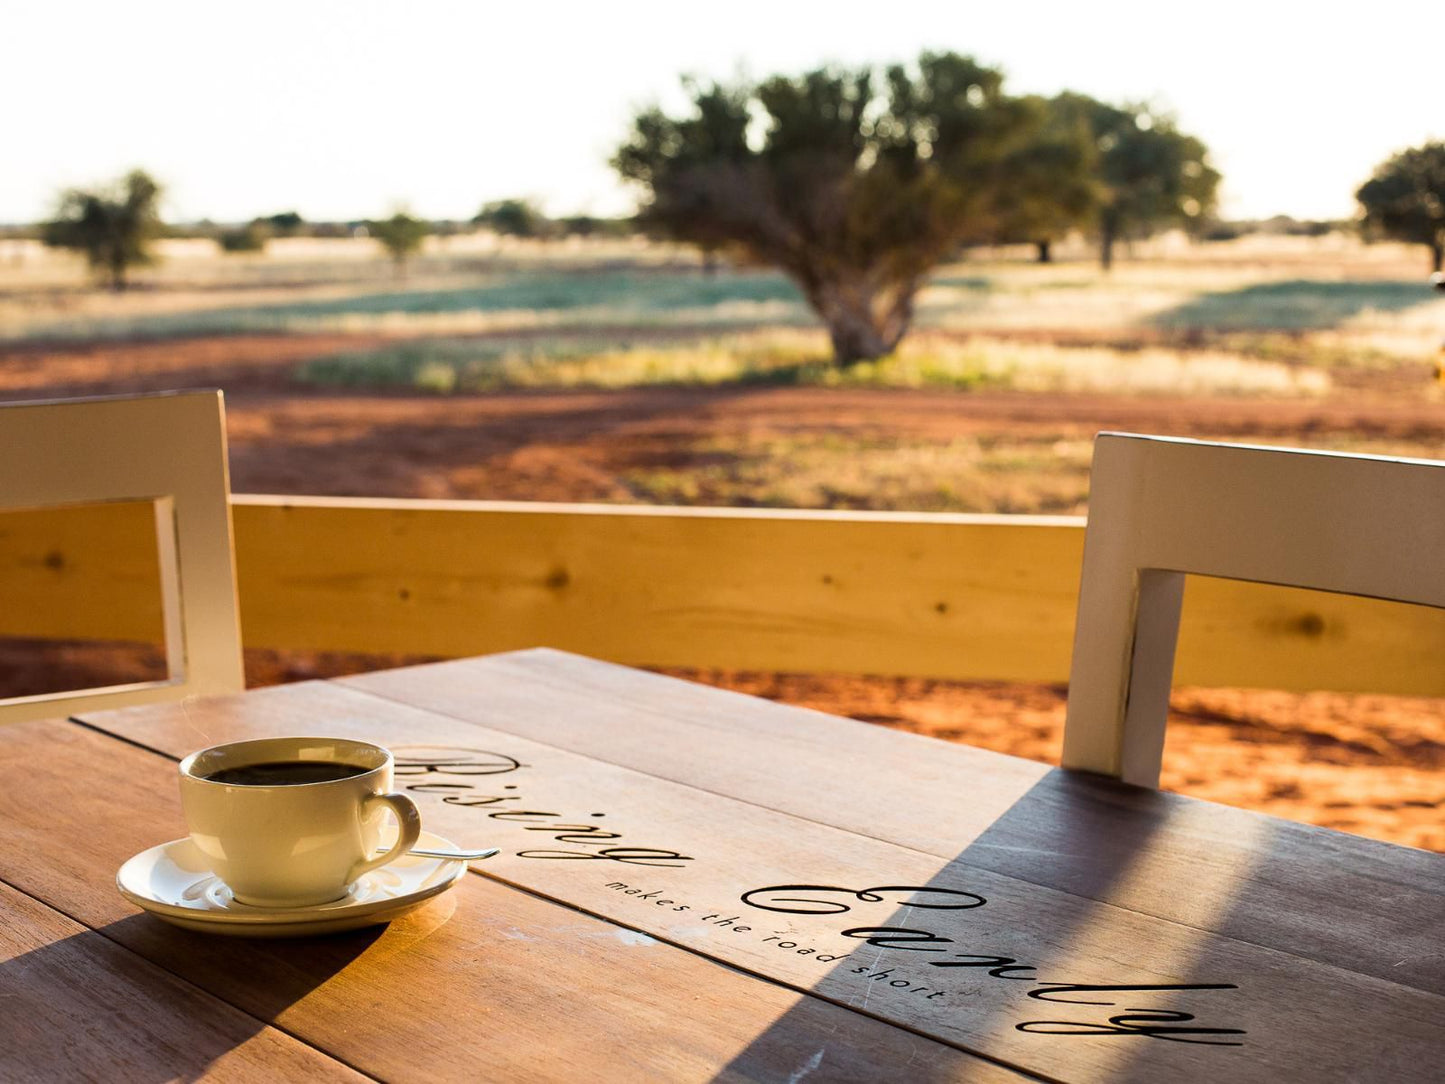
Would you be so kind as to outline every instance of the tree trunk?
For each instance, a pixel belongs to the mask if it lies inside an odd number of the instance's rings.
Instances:
[[[1112,269],[1115,245],[1122,233],[1123,217],[1115,206],[1105,206],[1100,212],[1098,221],[1099,233],[1101,269],[1107,273]]]
[[[892,347],[871,322],[852,313],[836,313],[829,323],[829,333],[834,352],[834,364],[841,368],[846,368],[863,361],[875,360],[888,354]]]
[[[1041,264],[1047,264],[1052,262],[1051,245],[1051,241],[1047,239],[1035,242],[1037,249],[1037,262]]]
[[[1432,273],[1440,273],[1445,265],[1445,241],[1437,240],[1430,244],[1432,259]]]
[[[912,299],[917,287],[914,283],[902,284],[887,291],[893,295],[891,303],[879,298],[877,290],[867,283],[830,280],[815,285],[806,291],[811,305],[827,325],[834,352],[834,364],[843,369],[860,362],[875,360],[892,352],[907,330],[912,317]]]

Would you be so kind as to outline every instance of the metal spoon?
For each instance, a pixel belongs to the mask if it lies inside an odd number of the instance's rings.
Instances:
[[[476,850],[445,850],[422,848],[412,848],[407,853],[414,856],[463,861],[473,861],[489,858],[499,853],[499,849],[495,848]]]

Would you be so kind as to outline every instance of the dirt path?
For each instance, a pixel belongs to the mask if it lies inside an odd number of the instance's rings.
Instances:
[[[652,388],[621,391],[517,392],[447,397],[415,393],[329,391],[293,382],[293,368],[311,358],[375,346],[381,337],[346,335],[286,336],[241,335],[173,340],[72,345],[0,344],[0,396],[15,400],[219,385],[227,392],[236,491],[553,500],[629,500],[637,497],[617,476],[637,464],[675,461],[680,452],[720,438],[835,435],[929,441],[1005,435],[1011,439],[1081,440],[1108,429],[1203,437],[1307,442],[1323,434],[1406,442],[1445,439],[1445,409],[1426,398],[1355,389],[1350,394],[1317,399],[1131,397],[768,387]]]
[[[1445,413],[1437,405],[1380,400],[1225,400],[839,390],[811,388],[659,388],[609,392],[520,392],[460,397],[255,394],[239,389],[228,394],[233,456],[233,483],[237,491],[449,498],[624,501],[638,498],[619,475],[650,463],[675,465],[695,450],[725,440],[827,436],[945,442],[971,436],[1084,441],[1103,429],[1209,438],[1306,442],[1332,432],[1358,439],[1413,442],[1445,439]]]

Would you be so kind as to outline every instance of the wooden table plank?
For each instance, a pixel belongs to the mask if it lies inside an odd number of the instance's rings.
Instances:
[[[493,876],[863,1012],[1053,1078],[1220,1076],[1234,1081],[1347,1080],[1382,1071],[1401,1081],[1428,1079],[1445,1051],[1445,997],[995,873],[972,864],[968,852],[951,860],[818,823],[327,683],[313,683],[194,703],[185,711],[164,707],[107,713],[90,721],[178,757],[193,746],[198,729],[211,742],[306,730],[390,742],[408,762],[401,777],[432,828],[465,844],[487,842],[505,850],[483,868]],[[590,710],[571,699],[551,704],[546,684],[533,682],[527,710],[548,717]],[[937,910],[939,899],[987,902],[967,910]],[[864,891],[871,886],[929,886],[934,892]],[[814,903],[779,907],[766,902],[797,895]],[[763,893],[765,887],[801,885],[813,888]],[[754,739],[753,756],[767,756],[768,745]]]
[[[266,1081],[281,1080],[360,1081],[367,1079],[343,1064],[219,1000],[0,881],[0,1078],[12,1084],[27,1082],[197,1079]]]
[[[384,930],[284,942],[242,941],[177,930],[139,913],[113,889],[114,870],[132,853],[183,833],[173,762],[73,724],[47,722],[0,729],[0,876],[69,913],[142,957],[378,1077],[395,1081],[468,1079],[568,1080],[584,1071],[589,1080],[784,1080],[813,1063],[831,1080],[874,1082],[910,1065],[930,1080],[1017,1084],[1021,1076],[945,1045],[752,977],[632,931],[482,877],[465,877],[456,890]],[[204,710],[190,715],[189,742],[210,741],[212,726]]]
[[[960,856],[982,868],[1437,993],[1445,993],[1445,955],[1438,950],[1445,917],[1445,860],[1442,856],[1078,773],[644,673],[555,651],[540,650],[355,676],[340,683],[469,721],[944,857]],[[1227,893],[1227,909],[1213,902]]]

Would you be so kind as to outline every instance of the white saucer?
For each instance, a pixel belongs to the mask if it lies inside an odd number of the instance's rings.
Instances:
[[[206,860],[188,837],[156,846],[129,859],[118,871],[116,884],[124,898],[166,922],[195,931],[246,937],[289,937],[334,933],[392,921],[446,890],[467,872],[467,862],[408,855],[362,876],[341,899],[316,906],[296,908],[261,908],[234,901],[230,889],[211,871]],[[447,839],[422,831],[417,846],[430,849],[458,849]]]

